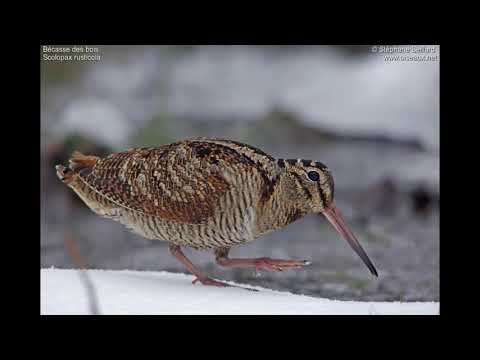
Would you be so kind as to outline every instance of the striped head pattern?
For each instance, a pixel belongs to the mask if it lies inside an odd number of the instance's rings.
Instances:
[[[334,194],[334,181],[329,169],[323,163],[316,161],[300,159],[278,159],[278,165],[286,170],[287,174],[293,179],[292,183],[295,188],[295,194],[303,199],[311,212],[321,212],[333,202]]]

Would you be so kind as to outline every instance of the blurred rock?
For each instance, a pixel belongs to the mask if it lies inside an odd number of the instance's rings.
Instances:
[[[423,186],[420,185],[411,190],[410,195],[412,204],[412,208],[414,212],[418,215],[423,217],[428,216],[431,212],[433,208],[436,198],[434,194]]]
[[[375,214],[381,214],[382,216],[393,217],[398,209],[401,195],[397,185],[396,186],[395,180],[390,177],[387,177],[382,180],[374,184],[365,192],[365,195],[362,200],[370,203],[365,205]]]

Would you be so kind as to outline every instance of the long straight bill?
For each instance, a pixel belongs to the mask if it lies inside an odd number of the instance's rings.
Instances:
[[[372,274],[378,277],[377,271],[364,250],[355,236],[346,224],[341,214],[338,209],[333,202],[323,213],[328,220],[333,226],[342,236],[350,245],[363,261],[368,268]]]

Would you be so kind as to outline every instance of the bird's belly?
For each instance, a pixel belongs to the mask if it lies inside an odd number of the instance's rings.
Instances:
[[[194,224],[182,223],[166,220],[158,217],[146,216],[140,213],[122,209],[118,209],[114,216],[103,215],[121,223],[135,233],[149,239],[155,239],[162,240],[179,245],[191,247],[197,250],[230,247],[248,242],[255,239],[253,228],[255,221],[255,211],[253,207],[249,207],[244,211],[234,208],[224,212],[219,212],[216,216],[201,224]]]

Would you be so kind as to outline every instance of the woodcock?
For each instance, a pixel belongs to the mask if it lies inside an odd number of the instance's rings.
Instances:
[[[172,254],[196,276],[194,282],[199,281],[205,285],[226,286],[226,284],[210,278],[196,268],[182,252],[181,247],[186,246],[196,249],[214,250],[217,264],[226,267],[247,267],[277,271],[309,265],[309,261],[275,259],[264,257],[252,259],[235,259],[227,257],[232,246],[248,243],[262,235],[284,227],[310,213],[323,214],[340,234],[344,237],[374,275],[378,276],[375,268],[353,233],[348,228],[334,202],[334,182],[330,170],[322,163],[309,160],[277,159],[254,147],[231,140],[200,138],[181,141],[157,147],[135,148],[101,158],[74,152],[68,166],[56,165],[57,176],[74,191],[96,214],[118,221],[136,233],[146,238],[164,240],[170,243],[169,248]]]

